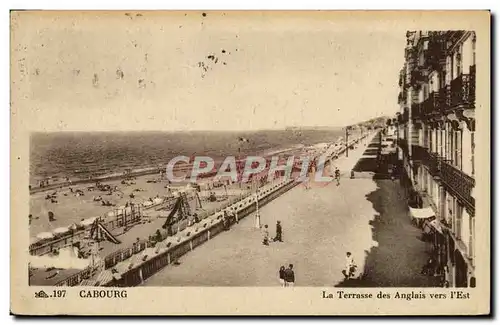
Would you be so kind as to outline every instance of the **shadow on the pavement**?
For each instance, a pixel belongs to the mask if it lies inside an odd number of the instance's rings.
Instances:
[[[412,225],[407,214],[407,198],[404,190],[397,181],[388,180],[389,176],[384,170],[388,171],[388,164],[394,161],[387,157],[380,160],[373,158],[362,158],[354,168],[354,172],[374,172],[373,179],[377,186],[374,191],[366,195],[366,199],[371,202],[376,213],[373,220],[369,222],[372,229],[372,238],[378,245],[365,252],[365,256],[353,257],[359,260],[365,259],[364,270],[358,270],[359,278],[355,279],[344,280],[337,284],[336,287],[427,287],[438,286],[437,279],[419,274],[421,269],[428,257],[425,244],[421,239],[421,231]]]

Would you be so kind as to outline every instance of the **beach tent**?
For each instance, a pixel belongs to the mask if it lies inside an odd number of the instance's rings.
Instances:
[[[147,207],[152,205],[153,203],[150,201],[145,201],[144,203],[143,201],[143,206]]]
[[[412,217],[418,219],[423,219],[430,218],[435,216],[435,214],[432,208],[431,207],[423,208],[414,208],[410,207],[410,212]]]
[[[155,204],[159,204],[163,202],[163,199],[159,198],[155,198],[154,200],[153,198],[153,203]]]
[[[112,211],[109,211],[107,214],[108,217],[114,217],[115,215],[116,214]]]
[[[53,234],[55,235],[59,235],[67,233],[70,231],[67,227],[60,227],[53,230]]]
[[[99,217],[92,217],[88,218],[80,222],[80,225],[86,227],[84,226],[89,226]]]
[[[39,233],[36,237],[39,239],[50,239],[54,238],[54,235],[52,233],[48,232],[41,232],[43,233]]]

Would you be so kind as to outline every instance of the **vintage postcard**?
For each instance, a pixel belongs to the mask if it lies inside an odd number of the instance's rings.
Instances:
[[[490,12],[486,11],[145,11],[11,11],[11,312],[20,315],[489,315],[490,311]]]

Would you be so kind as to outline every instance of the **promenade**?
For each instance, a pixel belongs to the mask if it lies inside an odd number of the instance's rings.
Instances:
[[[368,159],[374,159],[369,145],[362,144],[349,152],[349,157],[342,156],[333,164],[340,169],[343,175],[340,186],[333,183],[308,189],[300,185],[261,208],[261,224],[269,224],[270,234],[274,237],[276,221],[280,220],[283,226],[283,243],[271,243],[269,247],[262,245],[262,231],[256,228],[253,214],[247,217],[229,231],[222,234],[182,257],[178,266],[169,266],[146,281],[145,286],[279,286],[277,273],[280,266],[292,263],[296,272],[296,286],[430,286],[428,278],[418,274],[427,257],[424,244],[417,238],[419,231],[410,224],[403,192],[397,181],[373,179],[374,170],[356,168],[359,162]],[[352,253],[364,280],[343,281],[342,270],[345,264],[345,254],[348,250]],[[354,167],[357,177],[351,180],[348,176]]]

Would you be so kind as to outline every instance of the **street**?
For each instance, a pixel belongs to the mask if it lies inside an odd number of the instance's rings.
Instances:
[[[342,178],[340,186],[331,183],[326,186],[308,189],[299,186],[261,208],[261,223],[269,225],[271,237],[275,234],[276,221],[280,220],[283,227],[283,243],[271,243],[269,247],[262,245],[262,232],[254,227],[255,221],[253,215],[248,216],[230,230],[207,242],[181,258],[179,266],[169,266],[146,281],[145,286],[279,286],[278,271],[280,266],[294,265],[297,286],[426,286],[429,281],[426,277],[418,274],[427,257],[425,244],[418,239],[420,231],[412,226],[406,210],[406,200],[398,181],[376,180],[366,170],[354,168],[359,177],[351,179],[346,176],[365,151],[369,153],[371,146],[362,145],[349,152],[349,157],[341,157],[335,164],[342,167]],[[346,251],[351,252],[358,267],[358,275],[363,274],[362,280],[351,280],[344,282],[343,271]],[[373,155],[368,155],[365,159],[373,159]]]

